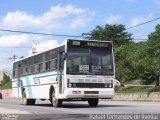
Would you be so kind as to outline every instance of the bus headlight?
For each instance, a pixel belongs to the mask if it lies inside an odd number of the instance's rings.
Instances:
[[[112,84],[109,84],[109,88],[112,88]]]
[[[105,83],[104,86],[106,88],[112,88],[113,86],[113,84],[109,83],[110,84]]]
[[[68,83],[68,87],[72,87],[72,84],[70,83]]]
[[[103,85],[107,88],[108,85],[107,84]]]
[[[72,87],[76,87],[76,84],[75,83],[71,84],[74,86]]]

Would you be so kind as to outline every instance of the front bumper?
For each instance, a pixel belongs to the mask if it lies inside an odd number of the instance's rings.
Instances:
[[[105,98],[109,99],[113,97],[115,93],[114,89],[112,88],[107,88],[100,89],[96,88],[98,89],[93,88],[95,89],[91,88],[92,89],[86,88],[81,89],[77,88],[68,88],[68,89],[64,91],[64,99],[77,98]],[[73,91],[81,91],[77,94],[78,93],[73,93]]]

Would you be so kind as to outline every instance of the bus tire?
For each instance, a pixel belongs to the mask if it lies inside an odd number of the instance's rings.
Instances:
[[[27,99],[26,92],[26,90],[24,90],[23,93],[23,101],[24,105],[35,105],[36,99]]]
[[[92,107],[96,107],[98,105],[99,99],[97,98],[89,98],[88,101],[89,106]]]
[[[28,98],[27,100],[26,90],[24,90],[22,96],[23,101],[24,105],[29,105],[30,102]]]
[[[29,105],[35,105],[36,99],[29,99]]]
[[[52,94],[52,103],[53,107],[61,107],[62,105],[62,100],[61,99],[57,99],[55,96],[55,91],[53,91]]]
[[[52,85],[50,88],[49,96],[49,100],[51,103],[52,105],[52,94],[54,90],[54,87]]]

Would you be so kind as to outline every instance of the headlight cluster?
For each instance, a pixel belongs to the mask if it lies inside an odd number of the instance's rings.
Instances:
[[[103,82],[101,82],[97,81],[97,83],[90,80],[92,82],[85,82],[87,81],[83,82],[79,82],[78,80],[74,79],[67,79],[67,87],[70,88],[113,88],[113,80],[103,80],[102,78]]]
[[[113,84],[111,83],[107,84],[109,83],[105,83],[104,87],[105,85],[105,88],[113,88]]]
[[[76,83],[68,83],[68,87],[71,88],[72,87],[76,87]]]

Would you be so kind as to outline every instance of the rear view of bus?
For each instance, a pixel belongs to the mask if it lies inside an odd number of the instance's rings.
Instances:
[[[93,107],[98,105],[99,99],[100,98],[112,98],[114,94],[114,87],[113,83],[114,75],[114,62],[113,51],[112,42],[89,41],[70,40],[67,40],[66,53],[67,53],[66,62],[66,73],[64,77],[67,82],[65,91],[64,92],[65,99],[78,99],[88,101],[89,105]]]

